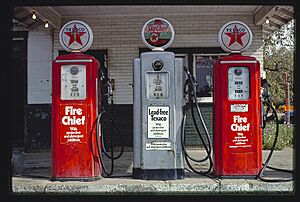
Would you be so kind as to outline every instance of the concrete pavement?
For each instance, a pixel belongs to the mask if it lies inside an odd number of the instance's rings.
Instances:
[[[66,193],[73,194],[148,194],[152,193],[159,194],[224,194],[259,193],[263,194],[276,193],[295,194],[294,181],[284,182],[266,182],[254,179],[213,179],[195,174],[186,169],[185,178],[180,180],[144,180],[132,179],[132,148],[125,148],[125,151],[121,158],[115,161],[115,166],[114,175],[119,177],[107,178],[102,178],[98,180],[89,182],[77,181],[69,181],[63,182],[50,180],[51,164],[51,149],[38,150],[24,154],[24,169],[19,170],[21,174],[16,171],[11,178],[11,192],[14,194],[62,194]],[[269,165],[275,167],[287,169],[293,169],[294,153],[292,148],[287,148],[281,151],[275,151]],[[275,178],[290,178],[291,174],[274,171],[268,169],[265,173],[266,177]],[[200,157],[205,155],[204,150],[188,149],[192,156]],[[269,153],[269,151],[263,150],[263,162]],[[192,164],[197,168],[204,168],[209,165],[202,165]]]

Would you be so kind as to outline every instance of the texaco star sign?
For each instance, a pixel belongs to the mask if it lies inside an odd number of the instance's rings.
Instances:
[[[59,36],[61,46],[67,51],[76,52],[83,52],[89,49],[92,43],[93,39],[93,34],[91,29],[87,24],[83,22],[78,20],[74,20],[67,23],[61,28]]]
[[[227,52],[241,52],[246,50],[251,45],[252,41],[252,33],[249,27],[245,24],[239,21],[233,21],[227,23],[220,29],[218,37],[219,41],[220,44],[222,49]]]

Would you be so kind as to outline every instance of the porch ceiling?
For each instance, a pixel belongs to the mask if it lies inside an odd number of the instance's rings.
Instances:
[[[218,13],[218,14],[227,15],[249,13],[253,15],[253,20],[255,24],[263,27],[263,32],[267,34],[274,31],[294,18],[294,10],[293,6],[286,5],[248,5],[250,6],[242,5],[168,5],[163,6],[153,5],[98,5],[78,6],[75,5],[71,6],[24,6],[14,7],[13,22],[23,26],[28,30],[33,29],[45,22],[47,20],[52,28],[59,29],[61,26],[61,20],[63,17],[82,16],[102,15],[106,16],[113,15],[123,15],[127,16],[131,15],[145,15],[166,13],[174,15],[189,14],[189,15],[198,14],[202,14],[204,15]],[[37,18],[36,20],[31,19],[32,12],[36,12]],[[264,23],[267,17],[271,23],[268,24]]]

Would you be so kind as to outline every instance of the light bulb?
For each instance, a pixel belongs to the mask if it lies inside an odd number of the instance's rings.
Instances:
[[[48,21],[46,21],[44,26],[46,27],[44,28],[48,28],[49,26]]]
[[[268,23],[270,22],[267,16],[265,23],[266,21],[266,24],[270,24]]]
[[[37,18],[35,12],[33,12],[32,16],[33,17],[31,18],[35,20]]]

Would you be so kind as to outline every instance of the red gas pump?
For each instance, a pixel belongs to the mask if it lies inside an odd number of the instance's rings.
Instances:
[[[239,53],[250,46],[252,38],[251,32],[247,25],[241,22],[236,21],[225,24],[219,32],[219,42],[224,50],[232,53],[228,56],[222,57],[218,59],[214,67],[214,136],[213,140],[214,158],[214,171],[216,176],[225,177],[235,176],[244,177],[256,177],[262,167],[262,154],[261,103],[260,94],[261,90],[260,77],[260,65],[256,58],[242,55]]]
[[[98,96],[100,88],[98,80],[99,62],[93,57],[79,52],[87,50],[90,47],[92,39],[92,32],[88,25],[80,21],[71,21],[62,27],[60,34],[60,41],[63,47],[68,51],[72,51],[74,53],[58,56],[52,63],[52,156],[52,179],[66,180],[75,179],[81,179],[88,180],[97,178],[101,176],[101,167],[99,164],[99,156],[97,152],[96,132],[95,127],[96,120],[100,103]]]

